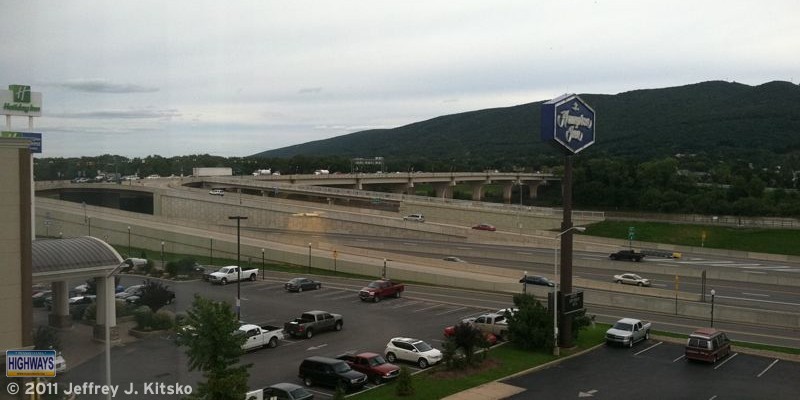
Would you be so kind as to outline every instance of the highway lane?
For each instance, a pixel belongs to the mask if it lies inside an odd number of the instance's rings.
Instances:
[[[710,290],[715,289],[715,300],[722,304],[762,309],[794,312],[800,309],[800,289],[789,286],[761,284],[723,280],[707,279],[705,284],[706,300],[710,302]],[[530,275],[540,275],[553,278],[553,263],[538,263],[507,259],[508,252],[512,251],[523,256],[544,252],[551,256],[553,250],[531,249],[522,250],[518,247],[481,245],[483,257],[459,256],[459,246],[463,250],[476,248],[471,244],[467,245],[452,245],[452,254],[470,263],[520,270],[520,277],[525,270]],[[631,262],[623,261],[610,261],[605,254],[582,252],[576,252],[574,258],[573,277],[606,282],[613,281],[613,275],[630,272],[626,267]],[[678,291],[683,293],[702,294],[703,284],[700,278],[680,276],[678,280]],[[652,273],[639,273],[651,280],[653,287],[671,290],[675,289],[675,276]],[[410,250],[401,252],[403,254],[442,260],[441,254],[418,250],[418,246],[410,246]],[[636,266],[646,266],[651,263],[673,264],[681,261],[666,259],[647,258]],[[581,259],[597,261],[607,261],[606,268],[594,268],[579,265]],[[382,249],[382,238],[374,239],[368,244],[360,242],[356,244],[359,248]],[[694,263],[686,268],[714,268],[717,261],[709,260],[707,264]],[[501,253],[501,256],[493,257],[494,252]],[[419,245],[428,245],[428,242],[420,242]]]

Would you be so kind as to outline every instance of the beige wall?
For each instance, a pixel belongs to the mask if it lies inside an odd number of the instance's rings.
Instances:
[[[22,275],[25,256],[23,242],[28,242],[27,257],[28,272],[30,268],[30,188],[29,177],[27,184],[22,181],[22,174],[30,174],[30,167],[23,163],[30,164],[30,154],[27,150],[29,141],[23,140],[1,138],[0,143],[0,227],[0,277],[0,314],[4,320],[0,327],[0,352],[10,349],[19,349],[31,340],[22,335],[24,322],[30,323],[30,317],[24,318],[23,300],[27,291],[27,300],[30,300],[30,273],[27,278]],[[23,291],[23,282],[27,282],[27,289]]]

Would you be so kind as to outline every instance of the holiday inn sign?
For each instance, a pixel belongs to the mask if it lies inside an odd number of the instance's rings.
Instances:
[[[0,114],[17,116],[40,117],[42,104],[42,94],[38,92],[31,92],[29,85],[9,85],[9,90],[0,90],[0,103],[2,103],[2,110]]]

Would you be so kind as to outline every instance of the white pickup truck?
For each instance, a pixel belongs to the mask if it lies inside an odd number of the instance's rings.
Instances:
[[[255,281],[258,275],[258,269],[253,269],[243,270],[239,273],[239,266],[227,266],[221,268],[217,271],[210,274],[208,280],[212,283],[218,283],[224,285],[230,282],[235,282],[239,280],[240,275],[242,280],[247,279]]]
[[[611,328],[607,330],[606,337],[606,344],[621,344],[628,347],[632,347],[636,342],[649,339],[651,326],[651,323],[648,322],[630,318],[623,318],[616,322]]]
[[[273,348],[277,346],[279,340],[283,340],[284,338],[283,328],[267,325],[243,324],[236,333],[244,335],[246,339],[242,346],[242,350],[247,351],[258,348]]]

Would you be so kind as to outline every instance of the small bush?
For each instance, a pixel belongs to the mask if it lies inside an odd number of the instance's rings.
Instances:
[[[118,318],[133,315],[133,308],[127,303],[122,299],[115,299],[115,303],[116,315]]]
[[[93,304],[88,304],[85,309],[82,318],[82,320],[87,321],[96,321],[97,306],[96,303],[91,303]]]
[[[408,396],[412,396],[414,393],[414,391],[411,373],[407,367],[403,365],[400,368],[400,373],[399,373],[395,387],[395,391],[396,395],[401,397]]]
[[[173,327],[175,323],[175,314],[171,311],[162,309],[157,311],[153,316],[152,321],[152,328],[155,330],[164,330],[169,329]]]
[[[81,321],[88,306],[87,304],[78,304],[69,307],[69,312],[72,320],[77,321]]]
[[[39,326],[33,333],[33,338],[34,349],[39,350],[48,350],[52,349],[58,351],[62,351],[60,340],[58,336],[58,332],[56,329],[49,326]]]
[[[152,328],[154,315],[151,309],[147,306],[140,306],[134,310],[133,314],[135,318],[137,326],[135,327],[139,330],[147,330]]]

